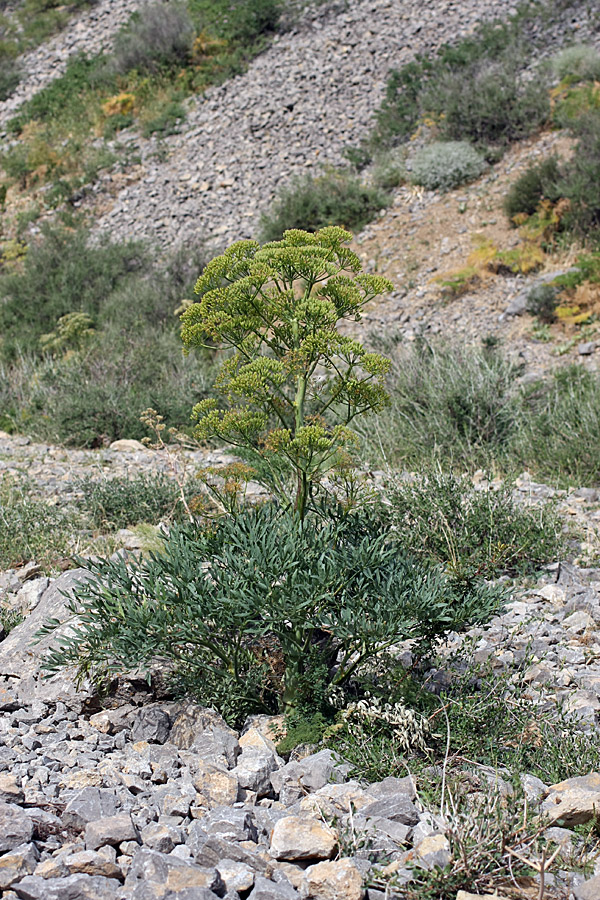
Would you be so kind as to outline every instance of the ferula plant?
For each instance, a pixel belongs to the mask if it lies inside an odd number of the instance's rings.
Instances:
[[[342,464],[355,438],[350,425],[360,415],[379,411],[389,403],[383,381],[390,365],[388,359],[368,351],[356,340],[339,332],[339,325],[346,320],[358,321],[365,303],[393,287],[387,279],[363,273],[359,257],[347,247],[352,236],[344,228],[329,226],[314,233],[298,230],[286,230],[282,240],[262,245],[250,240],[239,241],[209,263],[194,288],[200,299],[182,314],[182,337],[186,350],[196,346],[219,346],[230,351],[214,385],[225,401],[224,405],[212,397],[195,406],[196,436],[200,439],[216,438],[258,454],[267,467],[269,485],[279,496],[286,495],[286,475],[293,474],[295,510],[302,519],[324,476]]]

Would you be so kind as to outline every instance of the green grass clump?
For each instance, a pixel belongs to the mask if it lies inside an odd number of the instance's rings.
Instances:
[[[3,476],[0,480],[0,571],[34,560],[45,566],[50,566],[69,552],[75,521],[73,515],[36,497],[30,485],[23,480]]]
[[[387,385],[392,404],[378,419],[358,427],[367,457],[373,465],[416,471],[438,467],[445,471],[473,472],[481,468],[511,477],[527,469],[538,478],[554,484],[597,485],[600,481],[600,469],[594,449],[600,439],[600,376],[578,364],[563,368],[536,383],[521,387],[518,380],[524,369],[508,359],[497,349],[468,350],[447,344],[417,342],[409,347],[399,345],[392,354],[392,366]],[[592,271],[594,255],[589,255],[587,266]]]
[[[461,141],[450,141],[446,142],[436,142],[425,146],[416,153],[411,162],[411,181],[430,190],[440,189],[446,191],[463,183],[477,178],[486,168],[485,161],[477,151],[468,143]]]
[[[512,454],[536,471],[541,478],[558,479],[579,485],[600,483],[600,460],[595,450],[600,440],[600,376],[580,365],[574,364],[559,370],[550,378],[528,387],[525,393],[526,401],[525,412],[513,441]]]
[[[158,524],[162,521],[180,518],[180,490],[178,484],[171,478],[163,474],[141,473],[127,477],[96,478],[91,475],[76,481],[75,486],[82,494],[82,505],[95,528],[103,530],[116,530],[143,523]]]
[[[446,470],[454,467],[465,470],[489,466],[498,458],[502,458],[515,425],[516,398],[515,381],[521,371],[519,366],[507,360],[499,352],[473,349],[461,349],[448,345],[419,343],[409,348],[399,345],[392,356],[392,369],[387,383],[392,405],[377,420],[360,429],[368,455],[379,464],[383,462],[391,467],[418,470],[425,464],[439,462]]]
[[[559,161],[554,155],[529,167],[511,186],[504,200],[504,211],[510,220],[521,213],[528,216],[535,214],[542,200],[547,199],[553,201],[557,200],[559,196],[557,185],[560,176]]]
[[[359,230],[390,202],[389,196],[378,188],[363,184],[360,179],[345,171],[329,171],[321,174],[298,177],[280,191],[269,212],[261,217],[261,234],[264,241],[279,240],[287,229],[299,229],[314,232],[328,225],[342,225],[350,229]]]
[[[492,489],[476,489],[469,478],[448,473],[433,472],[408,481],[393,479],[387,484],[386,497],[389,502],[389,513],[395,525],[402,544],[415,553],[445,564],[456,577],[471,577],[475,573],[486,578],[531,573],[543,565],[558,559],[565,548],[562,533],[562,524],[551,506],[546,505],[536,510],[524,507],[515,500],[510,485],[496,486]]]

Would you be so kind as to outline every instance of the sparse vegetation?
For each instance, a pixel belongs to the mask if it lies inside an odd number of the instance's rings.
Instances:
[[[0,570],[5,570],[33,559],[48,567],[72,550],[72,536],[76,517],[34,496],[31,486],[24,480],[3,475],[0,479]]]
[[[75,486],[82,494],[82,506],[94,527],[103,531],[125,528],[141,523],[158,524],[162,521],[171,521],[179,519],[184,511],[180,508],[179,487],[175,480],[163,474],[153,474],[141,472],[128,477],[95,477],[91,475],[75,482]]]
[[[464,350],[438,344],[422,344],[412,348],[399,346],[392,355],[392,366],[388,383],[391,405],[369,428],[359,428],[366,452],[375,464],[418,471],[433,464],[446,470],[473,471],[479,468],[511,475],[529,469],[540,477],[552,481],[594,485],[599,483],[600,472],[593,448],[599,437],[600,377],[576,364],[559,369],[553,375],[525,387],[518,385],[522,368],[509,361],[497,350]]]
[[[407,481],[393,478],[386,485],[386,500],[390,502],[389,513],[396,527],[402,544],[416,554],[444,563],[456,578],[472,577],[474,573],[487,578],[495,578],[502,574],[526,574],[559,557],[564,548],[561,534],[562,524],[549,505],[533,510],[517,504],[509,484],[496,484],[477,489],[468,477],[433,471]]]

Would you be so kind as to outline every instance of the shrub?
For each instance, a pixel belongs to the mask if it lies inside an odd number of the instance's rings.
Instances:
[[[230,38],[238,42],[242,45],[248,45],[254,42],[261,36],[275,31],[279,22],[283,6],[281,0],[237,0],[231,6],[231,12],[228,18],[228,29]]]
[[[41,334],[52,332],[59,318],[74,311],[83,311],[96,320],[104,300],[118,286],[125,282],[129,273],[144,261],[144,250],[139,243],[110,244],[106,242],[94,246],[90,245],[88,233],[84,230],[73,231],[63,227],[53,228],[45,224],[39,241],[30,245],[26,254],[22,270],[0,275],[0,335],[0,354],[5,358],[14,358],[18,348],[37,351]]]
[[[437,142],[426,146],[416,153],[411,162],[411,181],[424,187],[429,190],[434,190],[438,188],[445,191],[478,177],[486,168],[485,162],[478,152],[466,142],[452,142]]]
[[[21,428],[40,439],[81,447],[98,447],[120,438],[142,439],[148,433],[140,421],[141,412],[150,407],[161,410],[169,427],[184,427],[190,420],[190,402],[203,400],[210,392],[211,363],[205,358],[182,358],[179,339],[175,330],[140,325],[132,335],[124,324],[98,333],[96,339],[83,351],[61,359],[45,359],[29,367],[26,362],[16,364],[33,373],[34,380],[22,385],[20,407],[15,416]]]
[[[542,200],[547,199],[554,202],[559,198],[557,185],[560,175],[558,160],[554,155],[540,162],[532,165],[511,185],[503,204],[506,215],[512,220],[519,214],[530,216],[536,212]]]
[[[504,574],[528,573],[556,559],[563,548],[560,519],[548,505],[536,511],[525,508],[516,501],[509,485],[477,490],[469,478],[448,473],[432,472],[410,481],[391,480],[386,487],[386,498],[390,503],[389,512],[397,530],[400,542],[411,552],[442,562],[458,577],[470,577],[474,572],[488,579]]]
[[[392,287],[385,278],[364,274],[358,256],[346,247],[352,236],[341,227],[328,227],[313,234],[297,230],[285,231],[283,240],[261,246],[255,241],[239,241],[207,265],[194,290],[202,298],[182,314],[182,337],[186,348],[205,345],[208,339],[233,352],[222,368],[215,385],[227,403],[220,409],[214,397],[201,402],[193,412],[198,421],[196,436],[202,439],[214,437],[249,451],[263,463],[256,476],[269,469],[267,484],[285,502],[288,498],[285,474],[292,479],[295,509],[302,519],[312,496],[319,492],[324,475],[344,465],[354,436],[349,427],[358,416],[383,409],[388,399],[382,383],[390,361],[374,353],[367,353],[359,342],[341,334],[337,327],[345,320],[358,320],[364,304]]]
[[[269,212],[261,216],[261,233],[264,240],[278,240],[287,229],[300,229],[313,232],[327,225],[341,225],[353,229],[360,229],[390,202],[389,197],[377,188],[364,185],[358,178],[343,171],[333,171],[314,176],[298,177],[280,191]]]
[[[555,321],[556,317],[556,311],[559,301],[559,293],[556,287],[550,284],[540,284],[533,287],[529,292],[527,296],[527,311],[545,323],[551,323]]]
[[[161,473],[140,473],[132,476],[115,477],[98,479],[90,476],[77,480],[74,487],[82,493],[82,505],[94,526],[99,529],[116,530],[141,523],[158,524],[163,520],[177,518],[180,496],[178,484],[172,479]]]
[[[596,243],[600,240],[600,109],[580,117],[574,129],[578,139],[573,156],[564,166],[563,175],[557,186],[561,196],[568,200],[570,204],[563,221],[564,227],[585,242]]]
[[[447,140],[466,140],[484,148],[495,146],[503,147],[514,141],[529,136],[549,119],[550,108],[546,82],[540,75],[529,81],[521,81],[517,68],[510,60],[501,63],[485,64],[477,63],[451,74],[441,83],[436,83],[434,92],[429,93],[425,102],[428,107],[443,116],[440,122],[440,134]]]
[[[0,570],[19,565],[33,559],[44,565],[50,565],[69,551],[71,535],[73,530],[73,517],[63,510],[40,499],[35,496],[30,485],[22,480],[18,480],[3,476],[0,480]]]
[[[50,671],[75,664],[81,676],[101,677],[126,668],[147,667],[157,656],[170,664],[174,681],[236,723],[250,711],[293,711],[304,703],[318,712],[332,691],[344,692],[357,669],[402,639],[415,639],[415,653],[425,652],[440,635],[486,620],[498,607],[500,595],[481,584],[461,594],[438,568],[421,565],[398,547],[389,528],[363,517],[345,516],[328,521],[311,517],[302,527],[296,518],[267,505],[203,528],[194,522],[171,528],[162,552],[145,561],[89,561],[84,564],[95,577],[77,588],[71,609],[75,617],[68,635],[53,649],[46,663]]]
[[[18,66],[12,58],[0,55],[0,102],[9,98],[17,87],[20,81],[20,74]]]
[[[580,44],[567,48],[559,53],[553,60],[553,70],[560,81],[574,82],[583,81],[593,81],[600,80],[600,54],[596,48],[589,45]]]
[[[164,3],[158,2],[144,6],[138,15],[133,17],[128,24],[116,37],[109,68],[120,74],[125,74],[133,70],[144,71],[153,71],[159,68],[181,65],[189,58],[194,36],[194,29],[185,4],[174,2]]]

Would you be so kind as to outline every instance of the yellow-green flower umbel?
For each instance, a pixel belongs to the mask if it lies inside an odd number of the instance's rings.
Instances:
[[[388,402],[384,381],[390,362],[380,355],[368,352],[357,340],[339,333],[338,326],[344,320],[359,321],[364,304],[393,287],[387,279],[363,273],[359,257],[347,247],[352,236],[342,227],[326,227],[313,234],[298,230],[286,231],[282,240],[261,246],[256,241],[239,241],[208,264],[194,288],[200,299],[182,314],[182,338],[186,348],[215,344],[231,351],[214,385],[227,401],[222,407],[212,398],[194,407],[197,438],[219,437],[227,443],[257,451],[272,469],[272,483],[281,484],[281,467],[272,463],[283,458],[294,475],[296,509],[302,519],[309,500],[325,474],[336,467],[353,436],[349,426],[358,415],[380,411]]]

